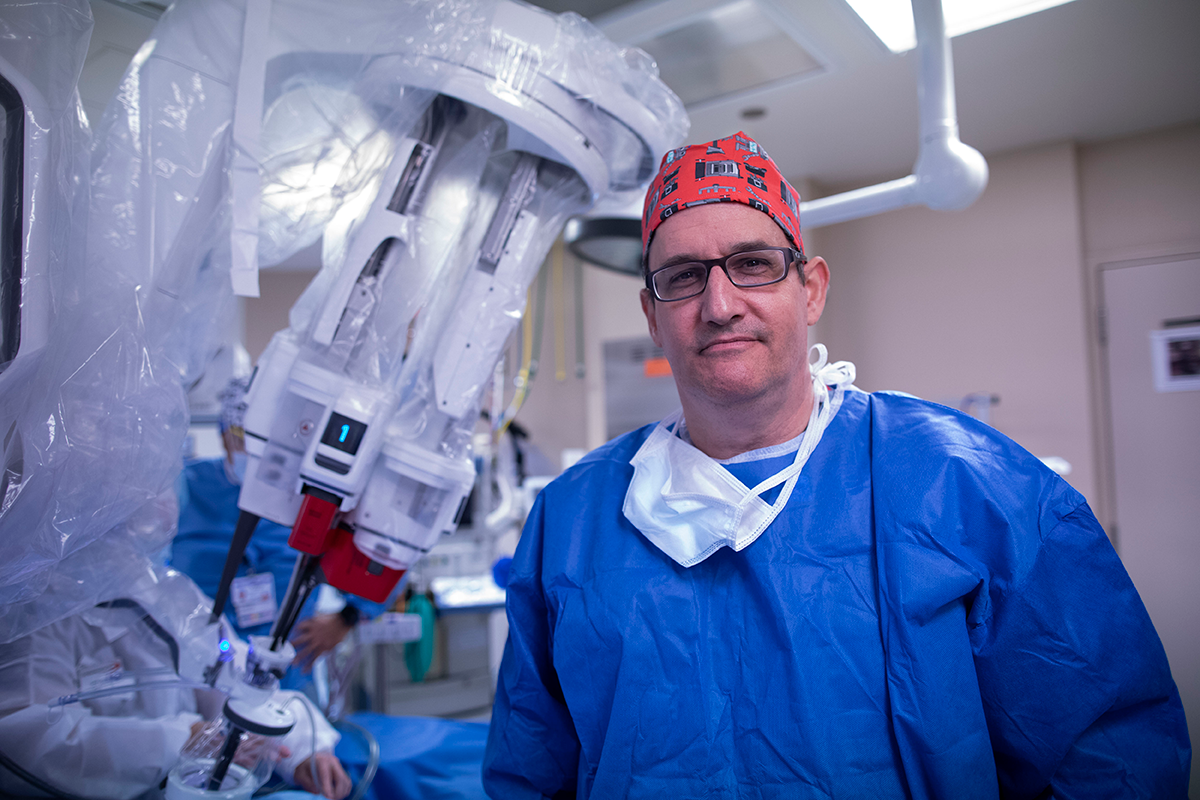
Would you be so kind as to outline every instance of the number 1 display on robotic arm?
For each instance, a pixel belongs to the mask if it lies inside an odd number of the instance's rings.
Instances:
[[[617,50],[583,20],[501,0],[491,10],[490,30],[463,32],[469,40],[450,54],[419,49],[373,56],[353,87],[372,96],[374,114],[419,120],[395,138],[386,168],[371,188],[374,197],[333,220],[325,231],[324,270],[307,294],[321,293],[308,320],[276,334],[256,366],[247,397],[245,428],[248,463],[239,502],[242,512],[213,613],[218,616],[254,527],[261,517],[293,528],[289,542],[300,554],[272,633],[272,649],[281,648],[308,594],[322,580],[346,592],[382,602],[410,566],[452,529],[475,479],[470,443],[483,390],[524,308],[526,292],[567,217],[585,211],[604,194],[636,191],[651,175],[658,157],[685,134],[686,119],[676,99],[634,55]],[[393,84],[401,112],[380,106],[380,84]]]

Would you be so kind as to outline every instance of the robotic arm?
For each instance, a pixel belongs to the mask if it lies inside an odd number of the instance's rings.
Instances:
[[[404,252],[404,235],[419,223],[412,211],[436,158],[434,146],[406,139],[392,162],[376,202],[353,236],[346,264],[364,263],[354,283],[340,279],[316,320],[310,341],[299,349],[280,336],[261,361],[249,391],[246,417],[247,473],[239,503],[243,510],[238,533],[225,567],[231,581],[254,523],[262,516],[294,527],[289,543],[301,553],[272,637],[284,641],[306,598],[321,578],[339,589],[382,602],[410,564],[431,548],[438,535],[453,529],[476,476],[470,454],[453,456],[443,440],[465,419],[473,419],[480,390],[519,317],[513,314],[541,263],[541,254],[531,251],[539,219],[532,209],[545,159],[524,152],[494,160],[512,164],[473,263],[456,290],[453,303],[423,304],[431,315],[440,306],[451,317],[434,328],[442,330],[430,366],[415,355],[413,369],[401,371],[396,382],[373,385],[351,378],[344,367],[362,343],[364,324],[379,305],[376,290],[392,270],[402,269],[404,258],[389,258],[389,250]],[[416,402],[393,422],[402,393],[396,384],[407,376],[410,393],[421,386],[411,373],[432,371],[433,402]],[[411,412],[414,407],[423,412],[415,424]],[[543,195],[556,187],[542,186]]]

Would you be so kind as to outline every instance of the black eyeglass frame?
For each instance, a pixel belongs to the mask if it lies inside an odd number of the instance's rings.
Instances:
[[[645,281],[646,287],[659,302],[675,302],[689,299],[701,295],[706,290],[712,268],[719,266],[733,286],[740,288],[755,288],[772,285],[784,280],[788,275],[791,264],[799,262],[801,269],[801,283],[805,282],[802,267],[809,261],[804,253],[792,247],[757,247],[750,250],[735,252],[719,259],[703,260],[691,260],[662,267],[646,274]],[[786,253],[792,256],[785,262],[783,274],[778,278],[763,283],[739,284],[730,274],[727,267],[727,260],[750,252],[777,251]],[[705,267],[705,280],[700,289],[693,294],[670,299],[661,297],[654,285],[654,276],[663,271],[681,266],[683,264],[697,264]]]

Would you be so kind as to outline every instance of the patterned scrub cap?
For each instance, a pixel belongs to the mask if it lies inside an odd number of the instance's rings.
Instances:
[[[683,146],[670,151],[663,157],[659,171],[646,194],[642,220],[642,257],[647,254],[652,235],[659,225],[673,214],[687,208],[711,203],[738,202],[766,213],[781,227],[796,249],[803,252],[799,215],[799,195],[783,177],[774,162],[760,146],[742,131],[729,137],[702,144]]]

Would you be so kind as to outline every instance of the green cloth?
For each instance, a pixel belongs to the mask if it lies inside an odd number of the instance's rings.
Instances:
[[[407,612],[420,615],[422,623],[422,637],[418,640],[404,644],[405,660],[412,682],[422,682],[433,658],[435,630],[435,612],[432,602],[423,594],[415,594],[409,602]]]

